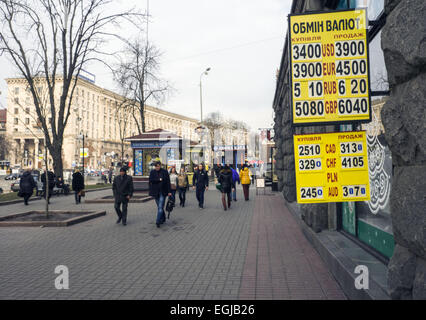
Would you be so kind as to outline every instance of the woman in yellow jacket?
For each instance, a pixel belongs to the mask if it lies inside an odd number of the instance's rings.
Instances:
[[[241,183],[243,188],[244,196],[245,200],[248,201],[249,199],[249,189],[251,182],[250,176],[250,172],[248,167],[245,163],[239,173]]]

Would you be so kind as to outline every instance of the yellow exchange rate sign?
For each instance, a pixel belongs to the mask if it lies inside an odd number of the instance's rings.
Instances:
[[[297,203],[319,203],[353,201],[366,201],[370,200],[369,176],[368,166],[366,136],[365,131],[357,131],[353,132],[345,132],[321,134],[294,135],[294,145],[296,180],[297,196]]]
[[[366,10],[362,9],[298,15],[289,15],[291,76],[292,83],[291,88],[293,125],[311,124],[333,124],[351,122],[367,122],[371,121],[368,48],[367,39],[367,23]]]

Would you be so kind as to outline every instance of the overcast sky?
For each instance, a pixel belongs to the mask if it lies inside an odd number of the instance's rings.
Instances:
[[[287,15],[290,9],[291,0],[269,0],[265,1],[251,0],[151,0],[149,5],[151,18],[149,29],[149,38],[163,53],[161,61],[162,76],[173,84],[176,92],[160,108],[199,119],[200,115],[200,102],[199,83],[200,75],[207,67],[211,68],[210,74],[203,76],[203,112],[204,116],[213,111],[220,111],[226,116],[245,121],[254,130],[260,127],[271,127],[273,122],[272,104],[275,88],[275,75],[280,62],[287,24]],[[0,57],[0,77],[1,103],[5,106],[6,85],[4,78],[15,75],[16,71],[4,57]],[[110,73],[99,65],[87,70],[96,74],[96,84],[109,89],[114,89]],[[143,11],[146,7],[146,0],[133,2]]]

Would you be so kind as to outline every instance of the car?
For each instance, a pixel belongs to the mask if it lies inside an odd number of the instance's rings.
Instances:
[[[16,181],[11,184],[11,191],[16,192],[18,192],[20,189],[20,179],[19,177]]]
[[[5,180],[15,180],[19,178],[19,174],[15,173],[8,175],[5,177]]]

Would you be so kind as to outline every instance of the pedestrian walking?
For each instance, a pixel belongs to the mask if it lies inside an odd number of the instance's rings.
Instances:
[[[254,169],[253,165],[250,165],[249,168],[251,176],[251,181],[253,185],[254,185],[256,173],[255,167]]]
[[[173,166],[170,170],[169,176],[170,178],[171,191],[171,195],[173,202],[174,204],[176,199],[175,197],[177,189],[178,183],[178,175],[176,171],[176,167]]]
[[[196,190],[196,197],[198,201],[200,210],[204,208],[204,192],[209,189],[208,188],[209,184],[209,179],[208,174],[204,169],[204,168],[203,164],[199,164],[198,169],[194,174],[193,179],[193,189]]]
[[[109,184],[113,183],[112,182],[113,172],[113,168],[111,167],[108,172],[108,176]]]
[[[227,210],[227,203],[229,209],[231,206],[231,194],[233,187],[233,182],[232,171],[229,166],[226,164],[225,165],[220,172],[218,180],[221,185],[222,201],[223,206],[225,211]]]
[[[248,167],[247,164],[244,164],[239,174],[240,179],[243,189],[243,190],[245,201],[248,201],[249,199],[249,189],[251,181],[250,176],[250,172]]]
[[[53,172],[51,171],[47,171],[47,184],[46,181],[46,173],[43,173],[41,176],[41,180],[43,184],[43,196],[46,200],[46,192],[48,186],[49,191],[48,200],[47,198],[48,203],[50,203],[50,199],[53,193],[53,189],[55,185],[55,176]]]
[[[168,173],[166,169],[161,168],[161,162],[157,160],[154,164],[154,169],[150,171],[149,182],[149,195],[154,197],[157,207],[157,214],[156,225],[158,229],[166,220],[164,209],[165,201],[167,195],[171,198],[171,191],[170,178]]]
[[[222,169],[222,167],[221,163],[218,163],[215,167],[214,169],[215,175],[217,179],[219,178],[219,174]]]
[[[132,177],[127,175],[127,171],[125,167],[120,168],[120,174],[114,178],[112,188],[115,200],[115,204],[114,207],[118,216],[117,224],[121,222],[125,226],[127,223],[127,213],[128,203],[133,194],[134,189]]]
[[[183,167],[181,167],[180,172],[178,176],[178,190],[179,194],[180,204],[181,207],[185,207],[186,196],[186,192],[189,187],[189,183],[187,173],[186,175],[185,168]]]
[[[24,204],[28,206],[28,201],[32,195],[33,193],[34,188],[38,187],[37,186],[31,173],[31,169],[27,169],[23,174],[20,179],[20,184],[19,195],[23,197],[24,199]]]
[[[240,183],[240,178],[238,172],[231,166],[230,166],[232,173],[233,188],[232,195],[233,201],[237,201],[236,196],[236,187],[237,181],[239,185]]]
[[[84,185],[84,178],[83,176],[78,169],[73,173],[72,178],[72,188],[75,193],[75,203],[77,204],[81,203],[81,196],[85,186]]]

